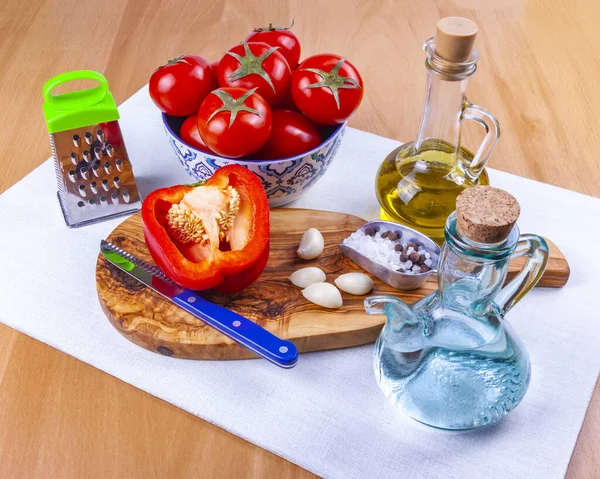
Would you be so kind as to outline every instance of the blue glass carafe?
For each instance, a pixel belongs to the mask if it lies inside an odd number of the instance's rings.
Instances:
[[[516,407],[526,393],[530,379],[530,362],[527,350],[505,318],[508,312],[540,279],[548,259],[548,246],[544,239],[532,234],[520,235],[516,225],[502,243],[488,244],[474,242],[459,234],[455,212],[448,218],[445,230],[445,240],[438,266],[438,290],[410,306],[393,296],[376,296],[365,299],[365,308],[369,314],[386,314],[387,321],[376,343],[374,354],[375,375],[380,387],[389,400],[411,417],[430,426],[447,429],[469,429],[494,423]],[[518,256],[526,256],[524,267],[508,284],[504,285],[510,259]]]

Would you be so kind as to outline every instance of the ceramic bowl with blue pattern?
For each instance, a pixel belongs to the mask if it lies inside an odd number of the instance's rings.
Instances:
[[[173,117],[163,114],[163,121],[168,138],[178,158],[191,177],[198,181],[205,180],[212,176],[219,167],[231,164],[238,164],[244,166],[252,171],[261,179],[269,200],[270,207],[282,206],[297,199],[314,185],[323,175],[333,160],[339,148],[345,128],[345,124],[329,127],[322,132],[323,141],[317,148],[300,155],[283,159],[271,160],[256,160],[224,158],[214,154],[205,153],[185,143],[179,136],[181,125],[186,118]]]

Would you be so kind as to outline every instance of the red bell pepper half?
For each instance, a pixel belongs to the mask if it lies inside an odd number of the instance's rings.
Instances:
[[[146,244],[155,262],[173,281],[186,288],[194,290],[214,289],[221,292],[231,292],[240,291],[254,282],[265,268],[269,253],[270,218],[268,200],[260,180],[254,173],[239,165],[230,165],[219,168],[209,180],[200,185],[181,185],[156,190],[145,198],[142,208],[142,220]]]

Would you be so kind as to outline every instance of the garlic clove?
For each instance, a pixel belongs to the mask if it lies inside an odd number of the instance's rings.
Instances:
[[[320,268],[314,267],[307,267],[298,270],[293,273],[289,276],[289,280],[296,286],[301,288],[305,288],[309,286],[314,283],[320,282],[324,282],[326,279],[326,275]]]
[[[374,283],[372,279],[367,275],[363,273],[354,272],[344,274],[335,279],[335,283],[340,290],[353,295],[365,295],[373,289]]]
[[[343,303],[341,294],[335,286],[329,283],[321,282],[313,283],[302,291],[303,296],[309,301],[325,308],[334,309],[341,307]]]
[[[299,247],[297,251],[297,254],[300,258],[308,260],[318,257],[324,251],[324,240],[320,231],[315,228],[310,228],[302,235]]]

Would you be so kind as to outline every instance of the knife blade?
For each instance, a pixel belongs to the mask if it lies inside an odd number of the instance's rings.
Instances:
[[[281,339],[247,318],[223,307],[204,299],[195,292],[181,287],[168,278],[158,267],[154,266],[127,252],[110,242],[102,240],[100,247],[102,255],[112,264],[134,278],[202,321],[238,343],[271,362],[283,368],[291,368],[295,366],[298,360],[298,352],[296,346],[290,341]]]

